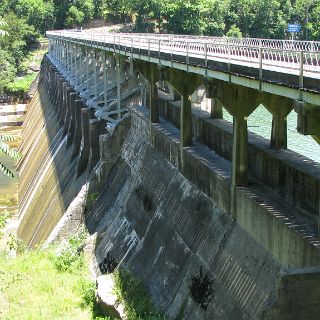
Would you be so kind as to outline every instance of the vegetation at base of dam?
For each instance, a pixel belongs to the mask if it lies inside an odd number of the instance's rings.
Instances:
[[[83,251],[85,241],[87,233],[81,230],[59,244],[51,245],[45,248],[40,246],[34,250],[27,250],[21,241],[12,235],[8,239],[7,248],[18,253],[17,256],[13,256],[4,251],[0,251],[0,318],[5,320],[24,319],[42,320],[61,319],[79,320],[83,319],[108,320],[118,319],[111,315],[106,315],[97,302],[96,293],[96,284],[91,280],[88,270],[88,263]],[[114,291],[118,299],[125,307],[126,319],[131,320],[162,320],[166,319],[156,311],[142,282],[134,277],[130,272],[117,269],[114,273],[115,284]],[[0,227],[4,226],[5,220],[0,220]]]

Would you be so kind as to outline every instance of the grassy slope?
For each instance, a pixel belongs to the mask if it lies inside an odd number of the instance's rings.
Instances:
[[[91,319],[91,313],[90,306],[84,306],[82,301],[83,287],[87,280],[86,277],[87,272],[83,268],[74,269],[70,272],[59,272],[54,264],[53,255],[52,251],[43,251],[27,252],[15,258],[10,258],[3,254],[0,255],[0,318],[8,320],[19,319],[41,320],[50,319]]]

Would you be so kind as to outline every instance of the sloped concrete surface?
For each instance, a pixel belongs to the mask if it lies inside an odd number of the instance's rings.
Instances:
[[[206,195],[192,184],[173,166],[148,143],[148,124],[139,116],[132,114],[131,128],[122,148],[121,156],[111,171],[101,194],[92,210],[86,214],[86,223],[92,233],[97,232],[97,244],[95,253],[100,269],[107,270],[106,257],[130,269],[147,284],[151,294],[158,306],[172,319],[179,315],[184,319],[262,319],[267,309],[275,303],[277,294],[277,287],[280,281],[280,265],[267,250],[257,243],[245,230],[240,227],[229,213],[222,210]]]

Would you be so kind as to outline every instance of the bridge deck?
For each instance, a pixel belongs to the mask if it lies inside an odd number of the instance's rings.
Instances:
[[[118,53],[136,59],[147,61],[174,68],[242,85],[263,91],[282,95],[295,99],[301,99],[312,104],[316,99],[311,93],[320,91],[320,50],[317,42],[286,42],[278,40],[257,39],[261,42],[246,41],[238,42],[222,38],[182,36],[174,35],[126,34],[103,34],[83,32],[61,31],[46,32],[50,40],[62,40],[77,43],[111,52]]]

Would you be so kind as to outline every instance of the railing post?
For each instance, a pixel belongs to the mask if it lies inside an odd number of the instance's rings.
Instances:
[[[107,107],[107,80],[106,63],[106,54],[104,51],[103,58],[103,72],[104,88],[104,106]]]
[[[302,97],[302,90],[304,85],[303,80],[303,69],[304,51],[300,51],[299,64],[299,84],[300,100]]]
[[[231,59],[231,48],[229,43],[228,45],[228,70],[229,78],[229,82],[231,82],[231,73],[230,75],[231,69],[230,61]]]
[[[133,58],[133,37],[131,37],[131,58]]]
[[[120,119],[121,115],[121,91],[120,74],[120,58],[118,55],[116,58],[116,72],[117,90],[117,109],[118,119]]]
[[[205,67],[207,68],[208,67],[207,54],[208,49],[207,44],[207,43],[204,44],[205,58]]]
[[[262,48],[260,45],[259,50],[258,56],[259,60],[259,90],[261,93],[262,89],[262,57],[263,59],[262,52]]]
[[[186,50],[186,58],[187,70],[188,72],[189,67],[188,69],[189,63],[189,42],[187,41],[185,42]]]
[[[150,63],[150,38],[148,38],[148,60]]]

